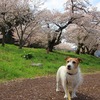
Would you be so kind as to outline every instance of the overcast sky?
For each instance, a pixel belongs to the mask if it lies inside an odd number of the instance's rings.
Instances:
[[[47,0],[44,5],[43,8],[47,8],[47,9],[51,10],[55,9],[61,11],[63,10],[63,4],[68,0]],[[100,0],[89,0],[92,5],[97,7],[97,8],[100,12]]]

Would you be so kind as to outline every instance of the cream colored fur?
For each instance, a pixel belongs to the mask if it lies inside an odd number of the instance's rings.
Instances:
[[[61,66],[58,70],[56,76],[56,91],[60,91],[59,86],[59,82],[61,81],[62,86],[64,90],[65,94],[64,98],[67,98],[68,95],[66,89],[67,85],[66,87],[68,81],[68,85],[71,85],[72,87],[72,95],[71,96],[72,98],[77,97],[76,95],[76,91],[78,87],[82,82],[83,80],[79,66],[76,67],[78,68],[74,68],[74,65],[71,60],[69,63],[68,62],[66,66]],[[69,71],[68,66],[69,64],[71,67],[71,68]],[[73,75],[70,75],[71,73]],[[69,72],[70,74],[68,74]]]

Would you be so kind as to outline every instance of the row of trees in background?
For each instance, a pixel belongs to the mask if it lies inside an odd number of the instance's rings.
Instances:
[[[25,45],[27,44],[27,46],[32,46],[32,44],[44,44],[45,47],[46,45],[47,51],[53,51],[54,46],[60,43],[62,38],[66,38],[68,42],[76,43],[78,47],[77,51],[76,52],[77,54],[82,53],[94,54],[100,44],[100,12],[95,9],[97,8],[91,8],[90,10],[90,5],[88,1],[84,0],[67,0],[67,1],[64,6],[65,6],[65,10],[62,14],[62,12],[54,11],[52,12],[46,9],[42,9],[41,11],[40,7],[43,3],[43,1],[38,0],[34,0],[33,2],[29,0],[22,0],[24,1],[16,0],[10,0],[8,1],[4,0],[0,0],[0,31],[3,35],[2,42],[3,47],[5,43],[5,38],[7,34],[11,34],[16,33],[19,41],[19,47],[20,49]]]
[[[45,19],[46,19],[45,22],[47,25],[47,29],[45,30],[49,30],[48,48],[50,52],[51,50],[52,52],[53,47],[58,44],[59,44],[62,37],[65,37],[69,42],[76,43],[78,47],[77,51],[76,52],[77,54],[82,53],[86,53],[91,54],[93,55],[94,53],[100,45],[100,16],[100,12],[95,9],[97,8],[91,8],[90,10],[90,5],[88,1],[84,0],[67,0],[66,4],[65,5],[65,9],[64,13],[57,12],[51,13],[48,11],[46,11],[44,15],[48,14]],[[52,33],[52,37],[51,35]]]
[[[0,0],[0,30],[2,35],[3,35],[2,41],[2,45],[3,47],[5,43],[5,39],[6,35],[10,33],[13,37],[13,33],[14,31],[17,35],[19,42],[19,47],[20,49],[24,46],[25,42],[33,33],[33,31],[34,31],[39,27],[38,16],[40,12],[38,9],[39,5],[40,6],[39,2],[40,4],[40,0],[39,1],[35,0],[34,1],[33,9],[32,7],[31,9],[30,3],[33,3],[28,0],[22,0],[24,1],[16,0],[10,0],[8,1],[4,0]]]

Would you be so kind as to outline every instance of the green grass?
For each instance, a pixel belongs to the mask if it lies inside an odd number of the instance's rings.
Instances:
[[[65,65],[65,61],[64,59],[68,56],[74,57],[78,57],[82,59],[83,60],[81,64],[80,63],[81,67],[83,73],[93,73],[99,71],[100,71],[100,58],[97,58],[93,56],[89,55],[82,55],[84,54],[78,55],[77,54],[70,52],[57,51],[47,54],[45,49],[38,49],[28,48],[24,48],[21,50],[17,48],[19,47],[12,45],[7,45],[4,47],[0,46],[0,79],[3,80],[9,80],[19,78],[31,78],[39,76],[51,75],[55,75],[57,70],[61,65]],[[30,53],[33,55],[33,58],[29,60],[26,60],[26,59],[22,57],[23,55]],[[35,63],[41,63],[44,65],[41,67],[34,67],[30,65],[34,62]]]

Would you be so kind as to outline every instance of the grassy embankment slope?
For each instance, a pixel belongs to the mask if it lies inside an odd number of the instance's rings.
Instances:
[[[51,75],[55,75],[57,70],[59,66],[64,65],[65,65],[65,61],[64,59],[68,56],[74,57],[78,57],[82,59],[83,61],[80,65],[83,73],[93,73],[99,71],[100,71],[100,58],[97,58],[93,56],[89,55],[82,55],[84,54],[78,55],[77,54],[70,52],[56,51],[52,53],[47,54],[46,51],[47,50],[41,49],[25,48],[21,49],[23,50],[18,49],[18,47],[13,45],[6,45],[5,47],[1,47],[0,45],[0,80],[9,80],[19,78],[30,78],[40,76]],[[30,53],[33,55],[33,58],[29,60],[26,60],[26,59],[22,57],[23,55]],[[41,67],[34,67],[30,65],[34,62],[35,63],[41,63],[44,65]]]

